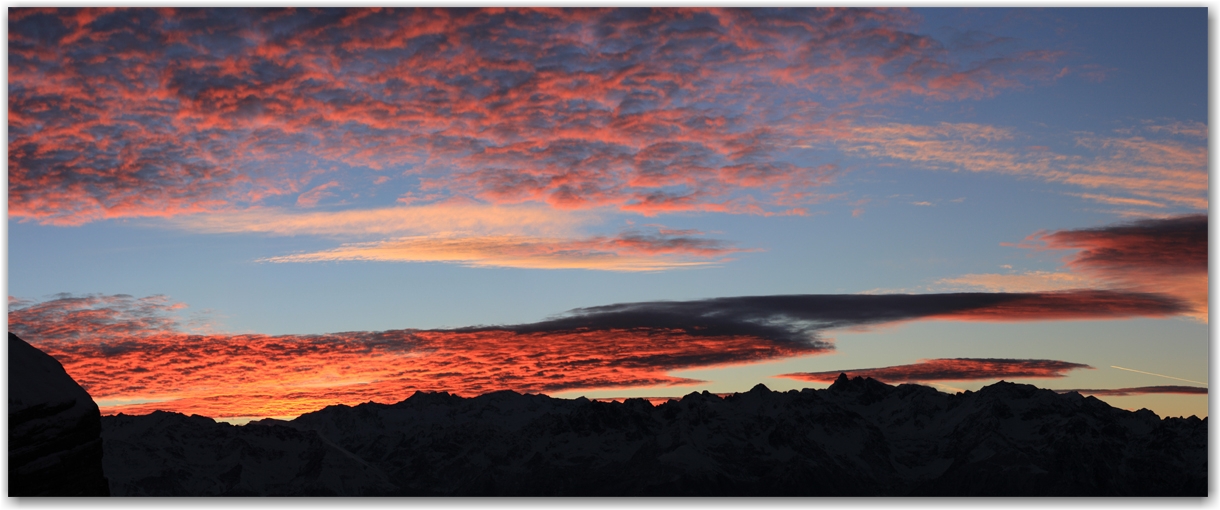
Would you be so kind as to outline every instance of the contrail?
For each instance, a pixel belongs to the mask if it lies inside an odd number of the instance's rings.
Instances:
[[[1117,366],[1110,366],[1114,368],[1134,372],[1150,375],[1171,379],[1199,384],[1206,386],[1208,383],[1191,380],[1173,377],[1165,375],[1131,369]]]

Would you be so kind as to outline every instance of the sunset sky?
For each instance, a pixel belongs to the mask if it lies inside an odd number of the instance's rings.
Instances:
[[[476,395],[504,389],[563,397],[681,396],[688,393],[826,387],[840,371],[964,392],[1002,379],[1092,394],[1118,407],[1206,417],[1208,369],[1207,9],[1086,9],[742,10],[732,9],[420,10],[8,9],[8,282],[10,330],[60,360],[108,414],[167,410],[230,419],[294,416],[335,403],[397,402],[420,390]]]

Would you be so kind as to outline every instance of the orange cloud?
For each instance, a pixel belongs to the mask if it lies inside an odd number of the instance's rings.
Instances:
[[[39,341],[36,345],[62,362],[66,370],[101,403],[103,413],[146,413],[156,409],[218,417],[263,416],[293,416],[338,403],[353,405],[364,401],[397,402],[417,391],[446,391],[468,396],[506,389],[522,392],[553,392],[574,389],[693,384],[697,381],[668,376],[665,372],[690,367],[766,360],[816,352],[812,346],[786,345],[745,336],[697,337],[681,331],[652,329],[521,333],[495,329],[473,332],[433,331],[396,331],[308,336],[190,336],[178,334],[148,335],[107,342]],[[123,400],[146,402],[122,405]]]
[[[256,233],[285,236],[310,235],[334,237],[399,235],[404,234],[432,234],[440,232],[462,232],[474,234],[529,235],[557,236],[570,235],[580,227],[596,222],[591,214],[569,211],[559,212],[540,205],[493,205],[464,202],[450,202],[414,206],[303,212],[274,208],[259,208],[240,211],[181,216],[163,221],[174,227],[201,233]]]
[[[696,237],[695,233],[685,232],[677,235],[662,233],[650,235],[633,231],[613,237],[595,237],[580,239],[531,237],[510,235],[492,236],[471,236],[443,235],[407,237],[375,242],[346,244],[338,248],[315,252],[273,257],[262,260],[275,263],[337,261],[430,262],[449,262],[474,267],[506,267],[536,269],[585,269],[630,272],[653,271],[704,266],[724,261],[727,255],[744,250],[733,248],[720,241]]]
[[[355,332],[320,335],[190,335],[179,332],[181,325],[173,313],[184,307],[159,296],[138,299],[123,295],[74,297],[63,295],[42,303],[10,298],[9,330],[61,361],[67,371],[98,401],[104,413],[146,413],[157,409],[216,417],[293,416],[333,404],[356,404],[367,401],[398,402],[417,390],[444,391],[470,396],[506,389],[522,392],[557,392],[571,389],[685,385],[699,382],[666,374],[675,370],[777,359],[826,351],[828,345],[813,338],[795,341],[722,331],[703,331],[689,324],[668,328],[646,326],[573,328],[544,327],[530,331],[512,327],[469,328],[460,330]]]

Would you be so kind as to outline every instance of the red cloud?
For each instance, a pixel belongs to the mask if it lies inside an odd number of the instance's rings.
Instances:
[[[1171,394],[1194,395],[1204,395],[1208,394],[1208,389],[1203,387],[1181,386],[1174,386],[1158,386],[1127,388],[1105,389],[1082,389],[1056,390],[1056,392],[1063,393],[1076,392],[1085,395],[1108,396],[1135,396],[1149,394]]]
[[[1067,230],[1037,233],[1028,240],[1043,243],[1047,249],[1068,250],[1081,250],[1066,261],[1070,268],[1097,278],[1113,287],[1166,294],[1192,305],[1192,315],[1206,321],[1208,300],[1208,219],[1206,215],[1190,215],[1165,219],[1143,220],[1131,223],[1091,229]]]
[[[1067,230],[1036,234],[1033,239],[1044,242],[1049,249],[1076,249],[1081,251],[1069,260],[1069,265],[1082,270],[1100,271],[1115,275],[1153,271],[1172,273],[1206,273],[1208,268],[1208,219],[1206,215],[1190,215],[1174,218],[1136,221],[1132,223],[1091,229]]]
[[[384,171],[418,173],[426,190],[504,203],[534,201],[564,208],[614,207],[646,214],[679,210],[768,214],[817,200],[811,191],[834,177],[835,167],[799,164],[792,150],[813,127],[862,105],[913,97],[946,100],[986,96],[1043,79],[1055,55],[1033,52],[1002,54],[964,68],[945,44],[909,31],[917,18],[905,10],[827,9],[469,9],[246,10],[242,9],[12,9],[9,34],[9,210],[12,217],[54,224],[79,224],[103,218],[176,215],[260,205],[315,204],[322,193],[360,193]],[[350,182],[311,190],[307,184],[353,174]]]
[[[1065,376],[1064,372],[1077,369],[1093,369],[1088,365],[1052,360],[1022,359],[973,359],[960,358],[923,360],[914,364],[877,368],[804,373],[794,373],[777,376],[806,381],[824,383],[832,383],[841,374],[845,373],[849,377],[870,377],[883,382],[894,383],[924,381],[949,381],[993,379],[1040,378],[1060,378]]]
[[[62,362],[66,370],[100,402],[103,413],[143,413],[158,409],[217,417],[296,415],[336,403],[354,404],[371,400],[390,403],[404,399],[417,390],[444,391],[470,396],[506,389],[522,392],[553,392],[571,389],[692,384],[696,381],[669,376],[666,372],[683,368],[767,360],[817,352],[815,346],[783,344],[755,337],[737,336],[699,337],[677,330],[651,329],[555,332],[526,334],[494,329],[474,332],[428,331],[396,331],[308,336],[191,336],[179,334],[149,335],[109,341],[35,341],[35,345]]]
[[[97,400],[104,413],[144,413],[159,409],[218,417],[295,415],[336,403],[355,404],[371,400],[393,403],[406,398],[416,390],[443,391],[472,396],[508,388],[520,392],[555,392],[573,389],[693,384],[698,381],[666,375],[673,370],[776,359],[825,351],[829,346],[814,339],[798,342],[746,334],[706,333],[686,328],[633,327],[552,329],[545,331],[518,331],[503,327],[442,331],[407,330],[316,335],[187,335],[178,331],[180,324],[170,313],[183,307],[160,296],[139,299],[123,296],[65,296],[39,303],[10,298],[9,330],[54,357]]]

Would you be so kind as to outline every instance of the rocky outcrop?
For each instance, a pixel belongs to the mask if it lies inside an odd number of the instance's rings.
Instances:
[[[68,375],[58,361],[10,333],[9,338],[9,496],[108,496],[109,490],[102,463],[103,449],[99,408],[87,393]]]
[[[700,392],[656,406],[638,398],[616,403],[499,392],[468,399],[442,393],[420,393],[394,405],[334,406],[287,421],[266,420],[239,427],[169,413],[104,418],[107,469],[117,495],[296,494],[463,496],[488,495],[734,495],[845,496],[857,495],[1090,496],[1206,496],[1207,419],[1160,418],[1148,411],[1131,412],[1114,408],[1097,399],[1004,382],[954,396],[916,385],[891,386],[869,379],[840,377],[829,389],[773,392],[760,385],[749,392],[723,397]]]

